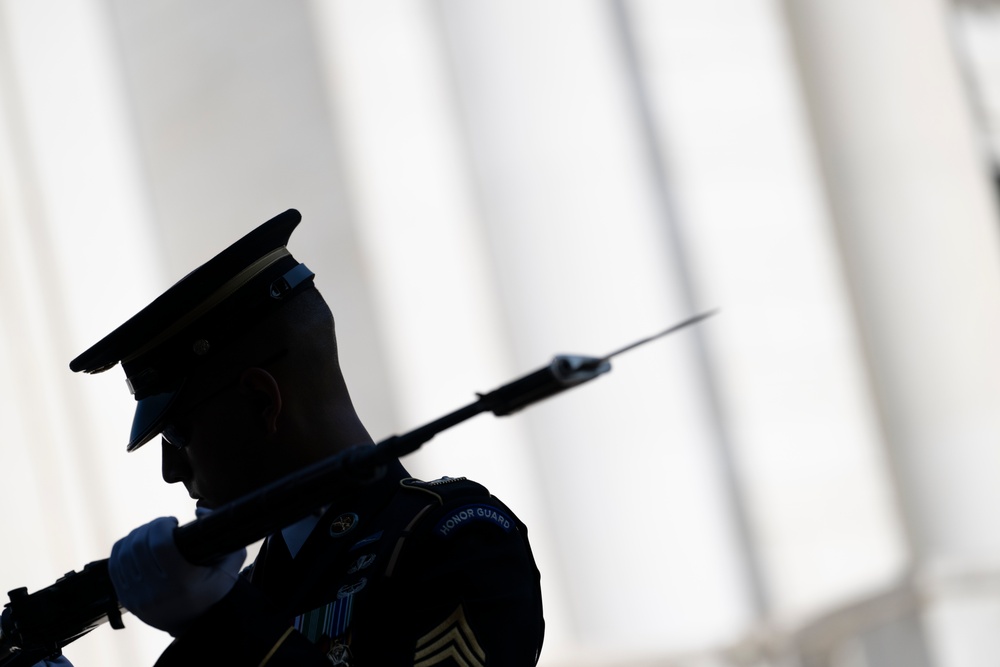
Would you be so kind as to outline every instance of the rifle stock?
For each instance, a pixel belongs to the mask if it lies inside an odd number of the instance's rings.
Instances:
[[[70,572],[51,585],[32,594],[22,587],[9,592],[10,601],[0,616],[0,667],[28,667],[43,659],[59,655],[62,647],[84,635],[107,621],[115,628],[123,628],[120,607],[108,574],[108,559],[90,562],[79,572]]]

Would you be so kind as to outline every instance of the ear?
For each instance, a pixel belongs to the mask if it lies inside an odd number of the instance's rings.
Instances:
[[[282,409],[282,394],[277,380],[266,370],[254,367],[244,371],[240,378],[240,390],[251,402],[253,412],[261,419],[265,432],[269,435],[276,433],[278,428],[278,419]]]

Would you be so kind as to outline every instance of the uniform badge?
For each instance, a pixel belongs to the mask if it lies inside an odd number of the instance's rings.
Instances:
[[[440,663],[452,663],[475,667],[485,667],[487,657],[466,617],[463,607],[460,605],[450,616],[416,641],[413,664],[426,665],[434,665]]]
[[[293,621],[293,627],[306,637],[310,642],[322,646],[332,646],[329,642],[346,635],[351,624],[355,597],[358,592],[365,588],[367,581],[364,577],[357,581],[343,586],[339,589],[335,600],[327,604],[296,617]]]
[[[351,531],[357,524],[359,520],[359,516],[355,513],[351,512],[347,512],[336,517],[331,523],[329,531],[332,537],[340,537]]]
[[[330,649],[326,656],[334,667],[350,667],[352,663],[352,656],[348,646],[337,641]]]
[[[453,510],[440,519],[434,528],[434,534],[447,539],[453,532],[473,523],[485,522],[496,526],[509,533],[514,527],[514,521],[503,512],[494,506],[485,504],[471,504]]]
[[[370,566],[376,559],[376,554],[365,554],[367,555],[360,556],[351,567],[347,571],[348,574],[353,574]]]
[[[361,590],[367,585],[367,578],[361,578],[356,582],[342,586],[338,591],[337,596],[338,599],[342,599],[353,595]]]

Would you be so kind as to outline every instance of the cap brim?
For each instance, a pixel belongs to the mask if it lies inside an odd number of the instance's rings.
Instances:
[[[146,397],[138,401],[134,415],[127,451],[130,452],[146,443],[158,435],[166,424],[166,417],[177,398],[180,390],[175,390]]]

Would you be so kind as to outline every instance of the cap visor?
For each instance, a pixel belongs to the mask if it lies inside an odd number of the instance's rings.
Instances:
[[[177,398],[179,391],[171,391],[146,397],[138,401],[135,412],[129,441],[126,451],[131,452],[149,441],[162,431],[167,413]]]

